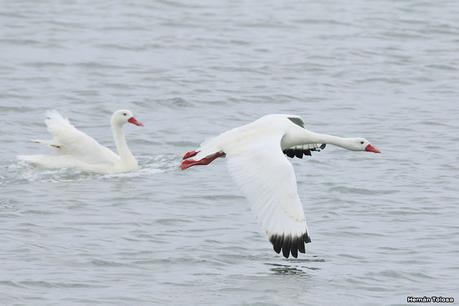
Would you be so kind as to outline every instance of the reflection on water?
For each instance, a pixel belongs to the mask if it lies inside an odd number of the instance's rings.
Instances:
[[[302,265],[303,266],[290,265],[280,264],[270,263],[266,263],[266,265],[274,266],[274,267],[270,269],[270,270],[276,274],[298,275],[307,275],[307,274],[304,269],[314,270],[318,270],[321,268],[315,267],[310,267]]]

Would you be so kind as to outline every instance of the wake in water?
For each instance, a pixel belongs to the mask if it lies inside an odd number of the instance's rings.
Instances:
[[[0,179],[0,185],[12,183],[29,182],[35,182],[39,181],[46,182],[69,182],[96,179],[100,179],[146,177],[160,173],[172,171],[179,169],[176,167],[178,156],[167,154],[168,155],[146,156],[141,156],[138,158],[139,162],[139,169],[129,172],[105,174],[99,174],[85,171],[81,169],[74,168],[48,169],[34,165],[22,160],[12,163],[6,168]]]

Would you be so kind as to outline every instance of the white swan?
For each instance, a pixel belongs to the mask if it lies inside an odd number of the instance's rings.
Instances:
[[[311,151],[318,151],[324,148],[326,144],[332,144],[353,151],[364,151],[381,153],[364,138],[344,138],[311,132],[305,129],[303,120],[297,116],[275,114],[265,116],[244,126],[227,131],[205,143],[197,150],[186,153],[181,164],[182,171],[194,165],[206,165],[219,157],[227,157],[229,171],[232,176],[250,202],[253,210],[277,253],[281,251],[287,259],[291,253],[296,259],[298,252],[305,253],[305,243],[311,242],[304,215],[302,204],[298,195],[296,179],[293,167],[284,154],[290,157],[298,157],[302,158],[303,154],[311,156]]]
[[[99,144],[96,140],[76,128],[65,118],[60,115],[55,109],[46,113],[47,117],[45,121],[48,130],[53,137],[51,140],[34,140],[34,142],[48,145],[54,148],[57,154],[53,155],[19,155],[18,159],[26,161],[47,168],[78,168],[86,171],[103,173],[122,172],[133,170],[138,168],[137,161],[129,149],[126,142],[123,130],[124,124],[128,122],[138,126],[144,126],[141,122],[137,121],[131,112],[127,110],[119,110],[113,113],[111,120],[111,127],[118,154],[116,154],[108,148]]]

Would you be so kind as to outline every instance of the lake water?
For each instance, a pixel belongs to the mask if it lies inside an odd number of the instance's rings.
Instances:
[[[43,1],[0,1],[0,238],[0,305],[405,305],[407,296],[441,295],[459,298],[459,102],[459,6],[457,1],[222,1]],[[366,137],[384,154],[353,153],[331,146],[307,159],[293,161],[312,240],[299,259],[286,259],[274,253],[243,197],[229,177],[224,160],[183,172],[177,169],[183,152],[196,148],[202,140],[270,113],[301,114],[310,130],[344,136]],[[130,173],[114,175],[89,174],[75,170],[44,170],[16,161],[16,154],[45,153],[49,150],[28,140],[48,137],[43,121],[46,109],[58,109],[81,129],[113,149],[109,120],[112,110],[130,108],[146,127],[126,127],[130,147],[139,160],[141,169]]]

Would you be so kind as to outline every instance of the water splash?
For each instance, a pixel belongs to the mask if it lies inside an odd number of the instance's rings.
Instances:
[[[153,156],[138,156],[139,165],[139,169],[130,172],[106,174],[101,174],[86,172],[82,170],[73,168],[51,169],[41,168],[30,164],[24,161],[11,161],[5,168],[4,174],[0,175],[0,185],[37,182],[72,182],[97,179],[131,178],[142,177],[147,177],[175,170],[177,167],[177,156],[166,154]]]

